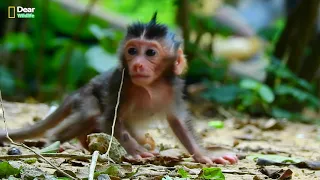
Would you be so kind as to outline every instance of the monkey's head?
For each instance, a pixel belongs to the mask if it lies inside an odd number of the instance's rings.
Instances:
[[[181,46],[181,41],[176,40],[175,34],[169,31],[166,25],[157,23],[156,20],[157,13],[155,13],[150,22],[146,23],[137,22],[128,27],[126,36],[124,40],[123,47],[120,48],[122,66],[126,68],[126,73],[134,84],[141,86],[148,86],[160,78],[170,78],[182,74],[187,65]]]

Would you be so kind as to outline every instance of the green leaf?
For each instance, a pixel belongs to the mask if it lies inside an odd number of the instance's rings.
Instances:
[[[32,48],[33,46],[33,45],[32,41],[28,35],[29,34],[23,33],[8,33],[4,38],[3,45],[4,49],[5,49],[11,52],[13,51],[20,50],[28,50]]]
[[[270,103],[274,101],[275,97],[274,93],[272,92],[271,88],[266,85],[262,85],[259,89],[259,95],[260,95],[262,99],[268,103]]]
[[[318,98],[311,94],[303,90],[301,90],[297,88],[287,85],[279,85],[275,87],[275,90],[276,94],[281,95],[289,95],[293,97],[299,101],[300,102],[305,102],[307,101],[311,103],[316,106],[319,106],[320,104],[320,102]]]
[[[294,115],[294,114],[290,112],[280,108],[274,107],[273,107],[271,112],[272,116],[276,117],[277,118],[284,118],[291,119]]]
[[[109,174],[107,175],[118,177],[119,175],[119,168],[117,166],[113,165],[109,166],[106,170],[98,172],[95,173],[94,176],[96,179],[99,175],[104,174]]]
[[[108,37],[109,38],[113,39],[115,36],[115,32],[110,29],[102,29],[99,25],[95,24],[91,25],[90,25],[89,29],[92,34],[99,40],[101,40]]]
[[[250,154],[252,155],[248,155],[246,158],[250,160],[254,160],[254,161],[258,159],[259,158],[268,160],[279,163],[298,163],[302,161],[301,159],[289,157],[277,155],[272,155],[256,154]]]
[[[257,90],[258,90],[261,84],[261,83],[258,82],[254,80],[250,79],[244,79],[240,81],[240,87],[244,89]]]
[[[311,84],[305,80],[301,78],[300,78],[291,71],[279,60],[273,57],[272,62],[272,64],[267,67],[267,71],[268,71],[271,73],[275,74],[276,77],[288,80],[290,82],[288,83],[294,84],[293,86],[297,85],[309,91],[312,91],[313,88]]]
[[[20,174],[20,169],[15,168],[10,165],[9,162],[5,161],[1,162],[0,163],[0,178],[7,178],[11,175],[16,176]]]
[[[26,158],[28,159],[24,159],[23,162],[28,164],[32,164],[36,163],[38,159],[36,158]]]
[[[76,85],[76,84],[84,73],[85,67],[87,66],[87,62],[85,58],[84,48],[78,45],[73,48],[69,61],[68,67],[66,75],[67,82],[68,88],[72,90]],[[56,52],[53,58],[53,62],[52,62],[51,66],[56,72],[60,72],[62,64],[66,59],[68,49],[69,43],[67,46],[60,49]]]
[[[183,178],[188,178],[189,177],[189,173],[184,170],[183,168],[179,168],[178,170],[178,174]]]
[[[208,179],[217,180],[225,180],[225,177],[222,172],[220,168],[214,167],[208,167],[210,168],[204,167],[206,168],[202,168],[202,170],[200,174],[199,175],[200,178]]]
[[[219,103],[224,103],[226,104],[235,101],[239,91],[240,91],[239,87],[233,84],[229,85],[225,85],[218,87],[210,87],[203,95],[203,97],[210,100],[215,101]]]
[[[68,86],[75,86],[76,84],[80,79],[83,74],[84,71],[86,66],[87,66],[87,62],[85,58],[85,54],[84,49],[78,46],[77,47],[76,46],[72,52],[72,53],[70,61],[68,68],[67,78],[67,82]]]
[[[241,101],[241,105],[245,107],[249,107],[250,106],[255,105],[260,98],[259,97],[256,93],[254,93],[251,91],[244,91],[240,93],[239,98]]]
[[[41,28],[41,24],[43,23],[41,18],[46,12],[48,15],[46,23],[46,28],[63,34],[69,36],[73,36],[81,21],[81,18],[83,14],[82,11],[73,11],[71,14],[70,9],[62,6],[58,2],[52,1],[44,13],[43,2],[42,0],[32,0],[33,6],[31,6],[36,8],[35,15],[36,18],[30,19],[34,24],[37,28]],[[89,24],[95,24],[104,25],[108,26],[108,23],[99,18],[94,16],[90,16],[87,20],[81,27],[81,31],[78,32],[78,38],[85,38],[89,39],[93,37],[89,30]],[[40,24],[37,27],[36,24]]]
[[[208,126],[213,127],[219,129],[223,128],[224,127],[224,123],[221,121],[209,121],[208,124]]]
[[[278,107],[272,107],[271,115],[274,117],[279,118],[284,118],[292,120],[299,120],[301,122],[310,123],[317,121],[315,120],[302,115],[301,113],[294,113]]]
[[[13,95],[15,91],[16,83],[13,74],[7,68],[0,66],[0,87],[3,92],[4,93],[9,95]]]
[[[210,67],[209,67],[202,61],[198,59],[194,59],[192,62],[191,60],[189,66],[191,67],[188,70],[188,75],[192,77],[201,76],[207,76],[209,75],[211,70]]]
[[[137,174],[140,169],[140,167],[139,167],[136,169],[137,170],[129,173],[126,173],[126,177],[125,175],[126,178],[130,178],[136,174]]]
[[[240,87],[244,89],[247,89],[256,91],[265,102],[269,103],[273,102],[275,97],[273,92],[270,87],[259,82],[251,79],[244,79],[240,81]]]
[[[85,55],[88,61],[88,65],[94,69],[98,72],[101,73],[106,71],[117,66],[118,64],[118,58],[116,55],[112,55],[108,53],[100,46],[94,46],[90,48],[89,48],[86,53]]]
[[[60,141],[57,141],[44,148],[40,150],[40,153],[54,153],[58,152],[60,148],[60,143],[61,145]]]

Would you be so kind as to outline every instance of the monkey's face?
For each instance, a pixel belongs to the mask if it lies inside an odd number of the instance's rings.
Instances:
[[[146,86],[150,85],[160,77],[162,73],[166,68],[166,63],[162,61],[164,61],[166,55],[164,50],[161,45],[157,42],[152,40],[133,39],[128,41],[125,45],[124,51],[125,59],[127,66],[129,70],[129,74],[133,83],[139,86]]]

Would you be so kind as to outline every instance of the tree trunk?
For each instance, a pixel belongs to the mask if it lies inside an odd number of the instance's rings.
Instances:
[[[320,50],[319,52],[320,44],[320,33],[318,33],[316,37],[313,40],[311,44],[311,54],[305,59],[300,72],[299,75],[301,77],[310,82],[311,81],[315,78],[317,70],[320,68]]]
[[[314,45],[312,58],[311,57],[307,59],[306,63],[303,62],[305,50],[308,45],[310,40],[314,34],[315,30],[318,11],[320,0],[310,0],[308,1],[301,1],[297,7],[291,11],[287,18],[287,22],[286,26],[281,35],[274,52],[274,56],[280,59],[285,60],[289,60],[285,63],[287,63],[289,69],[296,74],[299,74],[300,70],[304,70],[300,74],[304,73],[306,66],[309,67],[314,66],[310,70],[315,68],[320,65],[316,61],[318,53],[315,49],[317,45]],[[288,59],[284,58],[288,54]],[[307,72],[313,74],[315,71],[311,72]],[[310,75],[306,75],[307,77],[312,76]],[[315,60],[310,61],[311,58]]]
[[[308,44],[310,40],[314,34],[317,20],[317,16],[320,0],[311,0],[307,1],[302,1],[299,13],[301,17],[297,20],[298,25],[297,34],[293,37],[293,41],[289,44],[290,48],[289,57],[287,64],[290,69],[295,73],[298,74],[300,70],[303,63],[303,59],[304,53]]]

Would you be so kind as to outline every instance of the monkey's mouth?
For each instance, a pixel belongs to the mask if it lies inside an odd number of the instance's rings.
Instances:
[[[134,74],[130,76],[133,78],[147,78],[150,76],[146,75],[138,74]]]

